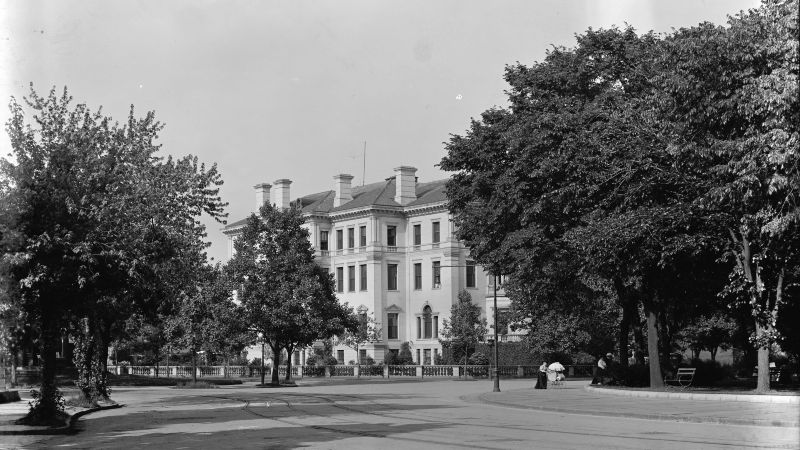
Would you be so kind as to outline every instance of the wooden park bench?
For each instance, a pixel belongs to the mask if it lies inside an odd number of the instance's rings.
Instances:
[[[673,385],[682,389],[687,389],[692,383],[697,368],[679,368],[673,378],[669,378],[664,380],[667,385]]]

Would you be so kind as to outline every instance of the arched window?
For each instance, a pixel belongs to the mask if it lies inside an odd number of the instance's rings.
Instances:
[[[424,332],[423,336],[426,340],[432,338],[433,333],[432,328],[433,330],[432,319],[432,311],[430,307],[426,305],[423,309],[423,316]]]

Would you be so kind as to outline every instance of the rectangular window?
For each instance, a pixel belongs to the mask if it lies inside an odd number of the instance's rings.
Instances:
[[[388,277],[387,284],[388,290],[393,290],[391,291],[397,290],[397,284],[398,286],[397,279],[397,264],[387,264],[387,273]]]
[[[367,353],[366,349],[360,349],[359,352],[359,363],[362,364],[366,364],[367,354]]]
[[[336,230],[337,248],[337,250],[341,250],[344,248],[343,235],[343,230],[339,229],[340,230]]]
[[[337,360],[339,365],[344,365],[344,350],[337,350]]]
[[[421,244],[421,226],[422,225],[418,224],[413,226],[413,245],[416,246],[420,246]]]
[[[355,266],[348,266],[348,290],[349,292],[353,292],[355,291],[356,279]]]
[[[471,288],[476,287],[476,274],[475,269],[476,269],[474,261],[466,261],[466,287]]]
[[[438,261],[434,261],[432,267],[433,288],[441,288],[441,263]]]
[[[387,332],[388,336],[388,339],[398,339],[398,319],[399,313],[388,313],[388,328]]]
[[[416,319],[417,325],[417,339],[421,339],[422,335],[421,324],[421,317],[418,316]]]
[[[320,250],[323,251],[327,251],[329,250],[328,237],[328,231],[320,231]]]
[[[360,239],[360,244],[359,242],[360,247],[366,247],[367,243],[367,227],[365,226],[360,226]]]
[[[414,290],[418,290],[422,289],[422,264],[420,263],[415,263],[414,266]]]
[[[421,364],[420,349],[417,349],[416,352],[416,360],[417,364]]]
[[[440,222],[433,222],[432,225],[432,242],[435,243],[439,243],[440,241]]]
[[[397,230],[396,226],[388,226],[387,229],[387,246],[392,247],[396,247],[397,245]]]
[[[348,248],[354,248],[355,244],[355,229],[353,228],[348,228]]]
[[[438,316],[433,316],[433,338],[438,338]]]
[[[343,292],[344,286],[344,268],[342,267],[337,267],[336,270],[336,284],[337,292]]]
[[[424,349],[424,359],[423,364],[426,365],[431,365],[431,349]]]
[[[360,272],[360,290],[362,291],[366,291],[367,289],[367,265],[363,264],[359,266]]]
[[[439,360],[439,350],[435,348],[434,350],[433,348],[433,361],[434,365],[435,365],[441,362],[437,361]]]

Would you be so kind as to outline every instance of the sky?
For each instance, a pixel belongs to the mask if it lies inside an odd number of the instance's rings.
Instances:
[[[414,165],[421,183],[449,176],[437,168],[450,134],[464,134],[471,119],[490,107],[506,105],[503,71],[507,64],[540,62],[552,46],[575,46],[575,35],[588,30],[629,24],[641,32],[665,32],[707,21],[724,24],[728,16],[759,5],[756,0],[643,0],[477,1],[473,0],[377,1],[307,0],[173,1],[22,1],[0,0],[0,101],[26,96],[31,82],[39,93],[66,86],[74,99],[124,122],[131,104],[141,116],[151,109],[165,126],[159,138],[164,155],[196,155],[207,164],[217,163],[225,183],[220,190],[231,222],[242,219],[255,209],[254,185],[283,178],[291,179],[291,198],[332,189],[334,174],[352,173],[356,185],[382,180],[393,175],[394,166]],[[209,255],[217,261],[227,259],[227,244],[219,223],[207,219]],[[0,156],[11,152],[6,134],[0,141]],[[4,124],[10,114],[3,106],[0,119]]]

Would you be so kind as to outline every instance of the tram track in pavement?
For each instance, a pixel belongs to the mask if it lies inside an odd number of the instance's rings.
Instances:
[[[388,419],[411,421],[429,425],[454,426],[468,425],[464,422],[448,421],[432,415],[415,412],[411,418],[408,414],[377,412],[340,404],[335,400],[323,395],[292,393],[283,393],[279,395],[272,395],[257,403],[270,407],[271,403],[284,404],[289,410],[307,417],[317,417],[342,421],[350,426],[374,426],[374,423],[339,419],[323,414],[311,412],[299,406],[307,403],[293,402],[286,398],[309,398],[319,400],[331,407],[350,413],[370,415]],[[622,438],[634,440],[645,440],[659,442],[668,442],[731,447],[741,447],[741,442],[728,443],[716,441],[689,439],[675,439],[664,436],[642,434],[626,435],[558,429],[522,425],[518,426],[503,424],[469,423],[471,427],[498,429],[513,431],[535,432],[564,434],[576,436]],[[263,414],[253,410],[253,402],[245,398],[218,396],[209,396],[243,403],[242,410],[251,415],[290,425],[358,437],[384,438],[432,444],[450,445],[450,442],[416,438],[369,431],[349,430],[330,425],[309,424],[274,415]],[[337,394],[338,397],[350,398],[378,406],[385,406],[384,404],[355,395],[347,395]],[[748,443],[749,448],[797,448],[793,445],[778,446],[767,444]],[[482,445],[471,445],[463,442],[460,446],[466,448],[487,448]],[[486,405],[496,408],[505,408],[499,405]],[[311,405],[318,406],[319,402]]]

